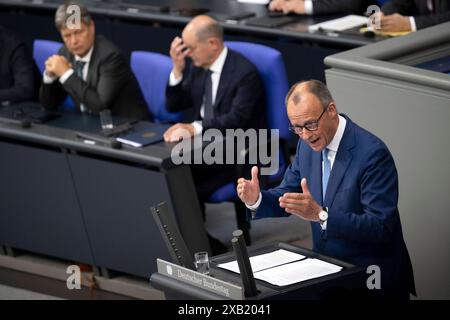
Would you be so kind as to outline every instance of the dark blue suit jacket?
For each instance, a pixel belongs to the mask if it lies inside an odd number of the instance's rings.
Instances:
[[[322,230],[318,222],[312,222],[313,250],[319,253],[334,257],[361,266],[378,265],[381,270],[382,290],[389,294],[415,293],[412,266],[403,238],[399,214],[397,206],[398,198],[398,184],[397,173],[394,161],[386,145],[377,137],[353,123],[348,117],[344,116],[348,121],[335,159],[328,183],[325,201],[322,204],[322,175],[321,154],[312,150],[305,142],[299,141],[295,159],[287,170],[281,185],[268,191],[262,191],[262,202],[256,213],[256,218],[272,216],[287,216],[286,212],[279,206],[278,197],[287,192],[301,192],[300,181],[306,177],[310,191],[317,202],[328,208],[329,215],[326,232]]]
[[[213,110],[214,110],[214,118],[202,122],[203,130],[214,128],[219,130],[240,128],[244,129],[253,128],[265,128],[265,94],[262,82],[256,67],[242,55],[232,50],[228,49],[228,53],[222,70]],[[167,110],[171,112],[186,111],[185,122],[191,122],[200,119],[200,111],[203,101],[206,72],[203,68],[196,67],[190,63],[186,67],[183,73],[183,79],[181,83],[175,86],[167,86],[166,91],[166,102]]]

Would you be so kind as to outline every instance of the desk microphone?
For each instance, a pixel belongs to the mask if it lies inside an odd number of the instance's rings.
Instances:
[[[246,297],[252,297],[257,295],[257,291],[256,284],[253,273],[248,254],[243,233],[240,229],[233,232],[232,246],[235,253],[243,284]]]
[[[104,144],[109,146],[113,148],[114,149],[121,149],[122,147],[122,143],[114,139],[110,139],[98,137],[96,136],[78,132],[77,131],[76,135],[78,138],[85,139],[88,141],[91,141]]]
[[[23,119],[17,120],[19,119],[0,118],[0,121],[4,123],[11,124],[19,125],[21,128],[25,128],[27,129],[31,127],[31,120],[27,119]]]

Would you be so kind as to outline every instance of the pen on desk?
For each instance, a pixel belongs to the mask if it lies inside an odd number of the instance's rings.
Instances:
[[[339,37],[339,34],[335,32],[326,32],[326,35],[329,36],[335,37]]]
[[[322,33],[324,33],[328,36],[335,37],[339,37],[339,33],[333,31],[328,29],[322,28],[324,27],[320,27],[316,30]]]
[[[96,143],[95,141],[85,139],[84,138],[83,143],[93,145],[97,144]]]
[[[111,147],[114,149],[119,149],[122,147],[122,143],[116,140],[115,139],[111,140],[107,138],[96,137],[91,135],[78,132],[77,131],[76,136],[79,138],[83,139],[83,143],[89,144],[92,145],[103,144]]]

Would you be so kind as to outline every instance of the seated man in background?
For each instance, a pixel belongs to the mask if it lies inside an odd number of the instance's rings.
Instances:
[[[295,84],[288,93],[286,99],[287,111],[291,124],[291,130],[300,137],[295,158],[285,173],[283,181],[278,187],[265,191],[260,191],[257,167],[252,167],[252,180],[238,179],[237,193],[240,198],[253,213],[255,218],[278,217],[293,215],[311,222],[314,251],[364,267],[374,265],[379,267],[381,282],[380,290],[373,290],[375,296],[403,299],[409,299],[409,293],[415,294],[415,290],[412,266],[403,237],[398,207],[398,183],[397,172],[393,158],[385,144],[378,138],[351,121],[347,116],[337,112],[336,105],[327,87],[319,81],[313,80]]]
[[[227,48],[224,44],[222,27],[213,19],[207,16],[197,16],[189,22],[182,32],[182,37],[176,37],[171,44],[170,53],[173,63],[173,67],[166,90],[166,98],[167,110],[171,112],[185,111],[185,123],[178,123],[169,128],[164,135],[165,140],[171,142],[201,134],[211,128],[220,130],[241,128],[245,130],[249,128],[259,129],[265,127],[265,95],[261,79],[255,66],[240,54]],[[202,164],[191,166],[194,180],[200,202],[204,203],[216,189],[225,184],[236,180],[236,165],[210,165]],[[214,255],[221,252],[224,246],[217,245],[218,250],[214,250],[214,239],[210,238]]]
[[[367,11],[368,6],[378,3],[376,0],[272,0],[269,6],[269,10],[274,11],[280,11],[286,14],[293,13],[297,14],[314,15],[340,13],[350,13],[362,15]]]
[[[383,5],[381,19],[381,31],[392,32],[414,31],[442,23],[450,21],[450,1],[446,0],[390,0]]]
[[[38,97],[38,91],[40,83],[40,79],[39,72],[30,52],[23,41],[22,41],[15,35],[11,31],[7,30],[0,26],[0,105],[7,105],[25,101],[36,101]]]
[[[58,54],[49,57],[45,64],[44,80],[40,92],[40,101],[43,106],[50,109],[56,108],[63,102],[67,95],[71,95],[79,111],[96,114],[105,109],[111,109],[112,115],[148,120],[152,119],[135,77],[119,50],[110,42],[103,37],[95,34],[95,25],[85,6],[75,2],[62,4],[57,10],[55,16],[55,24],[60,33],[64,43]],[[74,18],[74,12],[70,6],[78,6],[81,17],[78,24]]]

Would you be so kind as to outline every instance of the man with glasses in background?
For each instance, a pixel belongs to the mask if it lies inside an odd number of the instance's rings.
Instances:
[[[257,166],[252,168],[251,181],[243,178],[238,179],[237,193],[240,198],[252,212],[254,218],[281,217],[292,215],[311,222],[314,251],[364,267],[375,265],[380,268],[381,278],[381,289],[370,292],[376,296],[401,299],[409,299],[409,293],[415,294],[413,272],[408,252],[404,242],[397,204],[398,200],[398,181],[395,163],[386,145],[377,137],[355,124],[345,115],[338,114],[336,105],[327,87],[319,81],[312,80],[295,84],[288,93],[286,99],[287,111],[291,124],[290,129],[300,137],[295,158],[287,170],[280,186],[266,191],[260,191]]]

